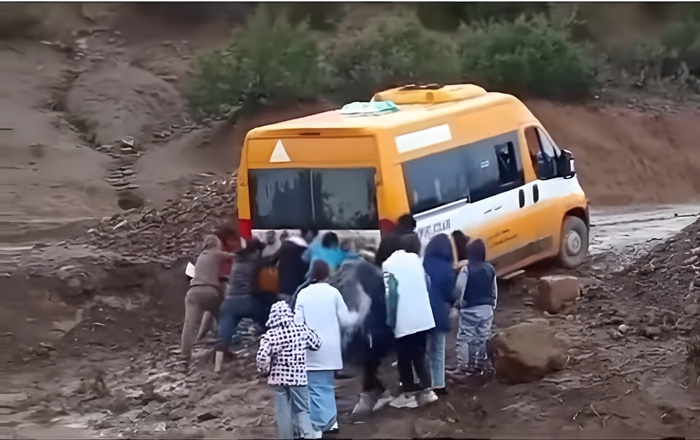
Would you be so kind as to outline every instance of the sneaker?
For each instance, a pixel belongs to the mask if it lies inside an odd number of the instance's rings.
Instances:
[[[312,439],[322,439],[323,435],[322,431],[312,431],[309,437],[305,437],[307,438]]]
[[[372,410],[374,412],[378,411],[385,407],[394,399],[389,390],[385,390],[382,394],[377,400]]]
[[[323,432],[323,436],[325,437],[327,435],[334,435],[339,433],[339,426],[337,420],[328,430]]]
[[[354,407],[351,415],[355,417],[360,416],[371,414],[376,403],[376,399],[369,393],[364,393],[364,392],[360,394],[360,398],[358,402]]]
[[[425,390],[420,392],[416,395],[415,400],[418,406],[423,406],[434,402],[438,400],[437,394],[432,390]]]
[[[415,408],[419,406],[416,400],[416,396],[411,393],[402,393],[391,401],[389,405],[395,408]]]

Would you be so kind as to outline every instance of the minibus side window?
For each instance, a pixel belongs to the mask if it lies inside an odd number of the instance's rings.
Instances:
[[[469,197],[468,172],[463,149],[461,148],[427,156],[404,163],[403,168],[407,196],[412,214],[419,213]]]
[[[464,199],[470,202],[476,202],[524,185],[524,178],[516,133],[514,132],[487,139],[471,144],[412,160],[403,164],[404,179],[411,212],[415,214]]]
[[[558,149],[551,142],[546,134],[536,127],[532,126],[525,129],[525,135],[532,163],[537,175],[538,179],[544,180],[553,178],[557,176],[557,172],[556,159],[559,154]]]
[[[469,187],[471,196],[469,201],[474,202],[485,199],[518,187],[524,185],[524,176],[522,170],[522,163],[518,160],[517,149],[513,141],[499,143],[495,140],[480,141],[478,145],[464,149],[468,162]]]

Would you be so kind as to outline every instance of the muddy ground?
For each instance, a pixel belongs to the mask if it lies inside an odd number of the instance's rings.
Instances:
[[[573,273],[581,279],[583,295],[576,305],[558,315],[546,315],[532,308],[531,280],[544,273],[560,272],[552,267],[538,267],[503,288],[494,329],[545,316],[569,345],[567,369],[537,382],[517,385],[494,383],[476,393],[453,383],[450,395],[427,408],[411,410],[384,409],[365,424],[353,425],[348,416],[359,392],[357,378],[337,382],[343,437],[363,438],[468,437],[480,436],[494,438],[538,436],[592,438],[615,436],[636,437],[691,434],[697,427],[696,415],[700,408],[695,371],[687,359],[698,311],[689,306],[698,300],[698,291],[687,283],[700,273],[679,268],[700,249],[695,223],[673,238],[669,222],[681,228],[698,217],[692,208],[665,208],[628,214],[594,213],[594,245],[592,261]],[[256,376],[252,362],[256,338],[249,336],[221,375],[214,374],[210,347],[200,346],[195,364],[187,368],[179,360],[177,352],[185,284],[181,261],[168,270],[160,263],[114,266],[95,279],[100,288],[85,298],[66,296],[65,282],[33,272],[27,280],[25,269],[18,268],[2,281],[4,292],[35,295],[33,310],[26,310],[25,324],[2,333],[3,347],[9,347],[1,378],[0,423],[5,435],[21,438],[54,438],[59,435],[101,437],[274,437],[275,431],[270,389]],[[620,258],[632,249],[640,249],[640,255],[630,266],[619,270]],[[40,255],[52,255],[50,246],[23,255],[23,267],[38,267],[27,263]],[[656,236],[652,240],[629,233],[630,222]],[[64,259],[50,257],[38,264],[45,268],[64,265]],[[72,254],[85,274],[99,270],[83,260]],[[3,316],[4,327],[17,317]],[[386,364],[385,373],[391,381],[392,367]],[[64,243],[64,255],[74,251]],[[663,298],[673,295],[673,304]]]
[[[232,197],[222,182],[236,170],[242,138],[251,127],[328,109],[326,101],[271,109],[229,125],[222,121],[194,120],[182,96],[189,64],[200,52],[224,45],[236,20],[220,18],[194,25],[171,23],[118,4],[93,4],[79,16],[67,10],[53,18],[64,27],[49,37],[0,40],[0,254],[0,365],[0,437],[34,438],[81,437],[274,437],[270,390],[256,377],[251,361],[255,339],[250,337],[221,375],[213,374],[208,347],[199,348],[199,361],[188,370],[175,356],[186,286],[182,265],[195,248],[192,241],[231,214]],[[692,346],[697,318],[697,228],[689,226],[697,217],[700,161],[694,149],[698,112],[692,97],[652,97],[638,93],[601,93],[598,100],[582,106],[541,101],[527,102],[561,147],[573,150],[580,179],[593,205],[592,260],[577,272],[585,291],[574,307],[557,316],[546,316],[532,308],[531,279],[559,270],[546,266],[534,268],[504,289],[496,318],[497,329],[535,317],[548,319],[570,346],[568,368],[539,382],[518,385],[492,384],[476,394],[455,385],[451,394],[429,408],[403,411],[387,409],[364,424],[350,425],[347,415],[358,394],[356,379],[337,382],[343,437],[578,437],[601,438],[693,434],[700,406]]]

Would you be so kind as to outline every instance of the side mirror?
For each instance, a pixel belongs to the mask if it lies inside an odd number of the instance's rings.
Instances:
[[[557,168],[559,177],[570,178],[576,175],[573,152],[572,154],[569,150],[562,150],[562,154],[559,156],[558,161]]]

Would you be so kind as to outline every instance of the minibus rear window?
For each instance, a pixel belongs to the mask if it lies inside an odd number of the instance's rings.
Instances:
[[[378,229],[378,223],[375,181],[375,170],[371,168],[319,169],[279,169],[249,170],[250,196],[253,227],[257,229],[288,229],[315,228],[319,230],[328,229]]]

